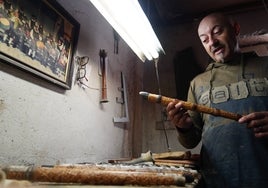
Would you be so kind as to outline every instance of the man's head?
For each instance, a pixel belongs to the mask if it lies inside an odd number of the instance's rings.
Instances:
[[[239,28],[238,24],[232,22],[230,19],[219,13],[214,13],[209,15],[202,19],[199,25],[198,30],[198,34],[203,45],[205,49],[212,59],[216,61],[224,62],[229,60],[234,54],[236,50],[237,45],[237,41],[236,37],[239,33]]]

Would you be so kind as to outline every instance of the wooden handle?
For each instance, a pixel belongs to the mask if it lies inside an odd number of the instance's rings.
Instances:
[[[107,95],[107,91],[106,76],[106,62],[105,62],[107,54],[105,51],[106,50],[100,50],[100,54],[99,52],[100,57],[101,71],[102,80],[101,81],[102,85],[101,94],[101,98],[100,102],[103,103],[104,103],[108,102]]]

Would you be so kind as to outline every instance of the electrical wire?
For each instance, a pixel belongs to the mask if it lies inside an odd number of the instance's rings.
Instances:
[[[267,5],[266,0],[262,0],[262,2],[264,6],[266,13],[268,13],[268,9]]]
[[[168,150],[170,153],[171,149],[169,143],[168,137],[167,135],[167,131],[165,126],[164,121],[162,110],[161,111],[161,121],[163,128],[165,136],[165,138]],[[158,88],[159,95],[161,95],[160,81],[159,76],[158,63],[159,59],[157,58],[158,59],[154,59],[155,67],[156,76],[157,80]]]

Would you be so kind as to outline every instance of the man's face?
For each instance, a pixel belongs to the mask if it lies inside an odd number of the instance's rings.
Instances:
[[[201,21],[198,29],[198,33],[201,41],[205,49],[212,59],[219,62],[224,62],[230,59],[233,55],[235,51],[236,43],[236,35],[234,30],[232,26],[228,20],[222,16],[218,15],[213,15],[215,16],[209,15],[211,16],[206,17]]]

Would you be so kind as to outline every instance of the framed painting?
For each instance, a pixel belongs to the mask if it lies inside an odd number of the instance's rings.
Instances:
[[[79,33],[80,25],[63,7],[54,0],[0,0],[0,63],[10,63],[16,66],[32,73],[67,89],[71,89],[72,79],[72,61],[74,52],[77,42]]]

